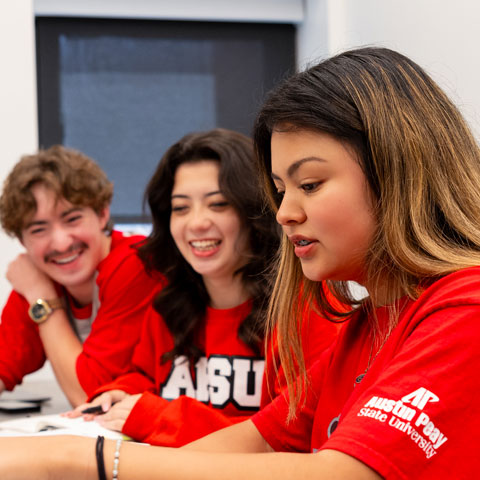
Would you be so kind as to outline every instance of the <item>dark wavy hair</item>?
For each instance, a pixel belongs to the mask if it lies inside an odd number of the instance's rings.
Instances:
[[[180,253],[170,233],[171,197],[176,171],[181,164],[210,160],[220,162],[219,185],[221,191],[240,217],[242,225],[248,232],[250,260],[235,273],[240,275],[252,301],[252,310],[239,327],[237,336],[260,355],[264,331],[264,319],[269,290],[269,284],[265,275],[279,247],[279,230],[272,212],[265,208],[259,177],[255,165],[252,141],[243,134],[224,129],[215,129],[210,131],[188,134],[168,149],[162,158],[146,189],[144,200],[150,206],[153,228],[151,233],[139,248],[139,255],[149,271],[155,270],[164,274],[168,280],[166,285],[153,301],[154,308],[162,316],[174,338],[174,349],[163,356],[164,362],[183,354],[193,361],[203,354],[195,342],[195,334],[204,317],[210,299],[201,276],[190,265]]]

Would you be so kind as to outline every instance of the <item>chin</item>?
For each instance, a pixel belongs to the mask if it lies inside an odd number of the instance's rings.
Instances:
[[[301,265],[304,276],[309,280],[315,282],[320,282],[328,280],[338,280],[338,272],[334,270],[327,269],[322,265],[315,265],[312,263],[305,262],[304,264],[303,261]]]
[[[207,275],[211,273],[212,271],[212,269],[204,265],[196,265],[192,263],[190,265],[195,272],[200,275]]]
[[[308,269],[302,269],[304,275],[307,279],[311,281],[318,282],[329,279],[317,271],[313,272]]]
[[[66,287],[74,287],[85,284],[86,282],[93,281],[94,275],[94,271],[93,273],[89,272],[83,272],[72,275],[58,276],[57,278],[53,278],[56,282]]]

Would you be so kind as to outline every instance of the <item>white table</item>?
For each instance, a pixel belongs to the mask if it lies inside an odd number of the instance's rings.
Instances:
[[[1,399],[8,399],[17,397],[17,395],[25,392],[31,394],[50,397],[51,399],[43,403],[39,412],[24,414],[26,413],[10,413],[0,412],[0,421],[12,419],[26,416],[50,414],[59,413],[71,410],[71,406],[58,384],[54,376],[53,372],[48,361],[42,369],[25,377],[23,383],[19,385],[11,392],[3,392],[0,396]]]

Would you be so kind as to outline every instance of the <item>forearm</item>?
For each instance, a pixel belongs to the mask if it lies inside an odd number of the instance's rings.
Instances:
[[[137,440],[154,445],[173,447],[179,447],[238,422],[240,418],[227,415],[220,409],[213,408],[187,396],[181,396],[176,399],[168,401],[150,392],[144,392],[130,413],[122,430],[126,434]],[[152,418],[152,410],[155,414]],[[243,420],[249,417],[244,416]]]
[[[158,447],[147,447],[138,444],[124,443],[121,448],[119,471],[119,478],[140,480],[153,478],[175,480],[246,480],[284,480],[298,478],[310,478],[334,480],[377,480],[381,478],[374,471],[354,458],[336,451],[327,450],[314,454],[292,453],[222,453],[204,452]],[[109,441],[105,448],[105,461],[108,479],[110,480],[115,447],[115,442]]]
[[[44,348],[47,357],[51,364],[58,382],[66,396],[72,405],[76,406],[86,401],[87,396],[79,382],[76,371],[76,365],[77,359],[82,351],[82,345],[76,336],[63,310],[56,310],[47,321],[39,326],[39,332]]]
[[[328,450],[313,454],[273,453],[215,453],[147,446],[124,441],[120,448],[119,467],[119,478],[125,480],[130,479],[139,480],[155,478],[173,480],[243,480],[247,479],[252,480],[279,480],[297,478],[310,478],[336,480],[376,480],[380,478],[375,472],[354,458],[336,451]],[[67,479],[74,480],[97,480],[98,476],[95,455],[95,439],[83,437],[70,437],[54,436],[50,437],[8,438],[0,439],[0,476],[2,480],[34,478],[38,480]],[[105,440],[103,455],[107,480],[112,479],[116,442],[112,440]]]
[[[307,470],[299,469],[297,462],[292,462],[295,456],[307,459],[307,455],[277,454],[235,454],[192,451],[181,449],[174,449],[162,447],[147,447],[143,445],[124,443],[121,448],[119,467],[119,478],[140,480],[153,478],[175,480],[223,480],[227,479],[232,480],[258,479],[265,480],[272,479],[312,478],[314,473],[307,474]],[[107,472],[107,478],[110,480],[115,447],[115,442],[107,442],[105,449],[105,461]]]
[[[189,450],[231,453],[257,453],[261,452],[265,453],[273,451],[266,441],[261,435],[251,420],[246,421],[236,424],[213,433],[188,444],[181,448]]]
[[[39,336],[46,356],[51,363],[59,384],[73,406],[83,402],[87,399],[85,393],[81,387],[76,374],[76,360],[82,350],[82,346],[69,323],[65,310],[57,309],[42,323],[38,327]],[[30,306],[39,299],[57,299],[58,294],[52,280],[33,265],[27,254],[21,254],[16,260],[9,265],[7,277],[16,291],[23,296]]]

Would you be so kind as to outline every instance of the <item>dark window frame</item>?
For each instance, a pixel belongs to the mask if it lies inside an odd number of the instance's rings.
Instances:
[[[229,22],[181,21],[130,19],[80,18],[62,17],[46,17],[38,16],[36,20],[38,109],[39,141],[40,146],[46,148],[52,144],[63,143],[63,128],[60,117],[59,36],[65,33],[87,37],[94,37],[108,31],[108,35],[123,37],[128,30],[128,36],[142,38],[167,38],[171,39],[200,38],[231,40],[236,38],[261,40],[265,46],[266,55],[263,67],[265,72],[263,85],[256,92],[252,92],[256,109],[260,106],[267,91],[286,75],[292,73],[295,68],[295,26],[291,24]],[[222,85],[217,94],[218,119],[222,118],[222,108],[228,108],[229,99],[236,94],[229,85]],[[137,223],[147,220],[143,214],[133,215],[117,215],[113,214],[114,222]],[[224,124],[216,125],[237,130],[249,135],[256,111],[252,111],[248,119],[249,129],[244,124],[239,126]],[[159,159],[163,152],[158,152]],[[290,40],[285,44],[285,38]]]

